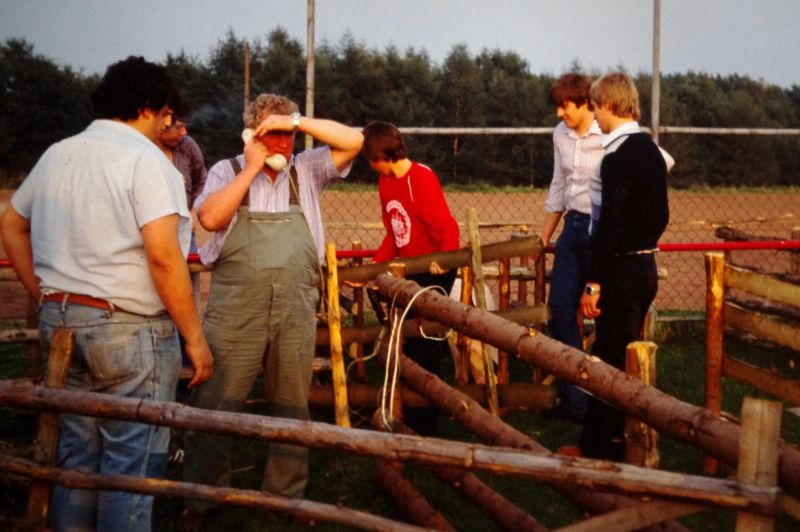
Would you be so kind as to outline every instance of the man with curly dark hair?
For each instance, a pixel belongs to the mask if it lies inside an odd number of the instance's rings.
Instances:
[[[166,69],[133,56],[109,67],[92,97],[96,118],[82,133],[50,146],[14,195],[0,225],[4,246],[24,287],[40,303],[39,318],[43,352],[47,352],[55,329],[63,326],[75,332],[74,350],[68,377],[68,388],[140,399],[173,400],[181,365],[178,332],[186,339],[187,352],[195,371],[190,387],[202,383],[212,375],[213,360],[193,299],[186,259],[191,226],[180,174],[153,142],[182,100]],[[62,467],[88,472],[163,477],[170,431],[164,427],[68,414],[61,415],[58,461]],[[57,530],[150,530],[153,498],[135,493],[55,488],[50,509],[51,527]]]

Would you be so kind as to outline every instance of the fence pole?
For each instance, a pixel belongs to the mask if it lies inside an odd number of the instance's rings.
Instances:
[[[737,481],[758,486],[777,486],[778,445],[780,437],[782,403],[778,402],[746,397],[742,409],[741,420],[742,430],[739,445],[739,460],[737,472]],[[736,532],[769,532],[774,530],[775,517],[742,512],[738,512]]]
[[[527,281],[522,279],[518,280],[517,299],[520,304],[525,305],[527,304]],[[512,233],[512,239],[517,238],[522,238],[528,235],[528,226],[520,226],[517,231]],[[520,268],[526,269],[529,263],[529,255],[520,255]]]
[[[800,249],[795,249],[790,251],[790,273],[793,275],[800,275]],[[791,236],[791,240],[800,240],[800,227],[796,227],[792,229]]]
[[[722,385],[723,345],[723,315],[724,293],[724,266],[725,256],[721,253],[707,253],[705,257],[706,279],[706,334],[705,357],[706,361],[705,384],[705,408],[719,417],[721,411]],[[704,460],[703,469],[706,474],[713,474],[717,471],[719,464],[717,458],[707,457]]]
[[[353,315],[354,326],[358,328],[363,327],[364,323],[364,287],[360,285],[353,288],[353,296],[355,304]],[[357,361],[357,377],[359,382],[366,382],[367,379],[365,366],[363,358],[363,344],[355,341],[351,346],[353,356]],[[356,240],[352,242],[351,247],[354,251],[360,251],[363,247],[361,241]],[[357,257],[352,260],[355,266],[363,264],[363,257]]]
[[[43,373],[41,352],[38,343],[33,343],[26,348],[26,373],[29,378],[40,378]],[[37,313],[38,302],[32,297],[28,295],[28,302],[26,322],[26,327],[30,330],[38,331],[38,311]]]
[[[505,310],[509,308],[510,304],[510,258],[506,257],[499,261],[499,310]],[[509,382],[509,368],[508,353],[503,351],[498,351],[498,368],[497,377],[498,383],[505,384]]]
[[[472,206],[467,210],[468,218],[468,224],[470,244],[472,251],[472,268],[475,281],[476,306],[482,311],[486,310],[484,277],[482,271],[482,262],[477,215],[476,211]],[[482,357],[484,368],[485,383],[488,395],[488,403],[490,411],[496,416],[500,416],[499,403],[497,396],[496,383],[493,361],[488,351],[488,346],[481,341]]]
[[[660,459],[657,443],[657,432],[651,427],[633,417],[627,416],[625,422],[625,461],[630,464],[654,469],[658,467]],[[656,378],[656,353],[657,347],[655,343],[647,341],[638,341],[628,344],[626,352],[626,373],[642,381],[649,386],[655,386]]]
[[[470,368],[470,339],[464,334],[458,331],[457,336],[457,342],[458,360],[456,376],[458,384],[466,384],[469,382]],[[468,306],[472,305],[472,278],[471,269],[468,265],[461,268],[461,290],[460,299],[461,303]]]
[[[326,248],[328,309],[328,320],[331,364],[334,395],[336,425],[347,427],[351,427],[347,397],[347,388],[341,334],[341,320],[339,302],[339,292],[336,256],[336,246],[332,243],[327,243]]]
[[[62,389],[66,387],[69,366],[71,362],[74,343],[74,334],[71,330],[59,328],[55,330],[50,345],[49,356],[45,378],[45,387]],[[47,412],[39,414],[36,440],[34,444],[34,459],[41,465],[50,467],[56,465],[59,433],[59,414],[55,412]],[[52,483],[39,481],[32,481],[27,504],[27,516],[31,524],[37,526],[45,526],[47,521]]]

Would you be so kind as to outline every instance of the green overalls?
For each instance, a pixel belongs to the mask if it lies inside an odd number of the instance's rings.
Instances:
[[[319,272],[317,251],[297,196],[296,170],[292,167],[289,174],[291,194],[290,211],[278,213],[250,212],[247,197],[239,208],[237,222],[226,239],[212,271],[212,280],[204,322],[205,333],[215,359],[213,377],[194,391],[189,402],[192,407],[237,412],[251,391],[254,380],[263,370],[264,386],[270,415],[303,420],[309,419],[308,402],[315,343]],[[187,433],[184,478],[189,481],[214,485],[230,485],[230,437],[199,433]],[[261,489],[290,497],[302,497],[308,476],[308,453],[306,447],[270,443]],[[197,510],[207,509],[202,503],[192,502]]]

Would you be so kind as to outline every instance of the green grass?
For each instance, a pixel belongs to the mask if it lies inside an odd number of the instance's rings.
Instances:
[[[307,499],[332,504],[338,504],[399,520],[403,517],[375,486],[373,476],[376,463],[375,459],[338,452],[312,449],[310,461],[311,477],[307,492]],[[702,404],[704,366],[703,357],[703,323],[678,322],[660,326],[656,340],[660,347],[657,355],[658,388],[680,399],[696,405]],[[547,486],[519,478],[479,474],[487,483],[549,528],[565,526],[581,519],[581,511],[575,505]],[[423,467],[407,463],[404,473],[457,530],[492,530],[497,529],[483,514],[438,480]],[[581,427],[566,421],[546,421],[533,412],[511,411],[504,415],[504,420],[550,449],[577,442]],[[286,519],[235,507],[224,507],[213,516],[212,530],[226,531],[299,530],[299,526]],[[264,465],[265,442],[238,440],[234,446],[233,486],[258,490]],[[25,455],[33,438],[34,413],[1,409],[0,443],[4,451]],[[682,443],[660,435],[661,469],[689,474],[701,474],[702,454]],[[723,510],[709,510],[681,521],[692,530],[718,532],[735,529],[735,513]],[[0,520],[21,516],[24,506],[26,487],[4,480],[0,484]],[[799,372],[786,358],[731,341],[726,341],[726,351],[748,359],[767,357],[777,370],[791,377],[800,378]],[[6,379],[25,375],[25,348],[0,345],[0,370]],[[182,506],[181,500],[158,499],[155,507],[154,530],[173,531]],[[726,380],[724,388],[724,410],[738,416],[745,396],[764,396],[749,388]],[[445,438],[463,441],[477,441],[474,437],[445,416],[440,416],[440,435]],[[800,418],[786,412],[783,417],[782,437],[789,442],[800,443]],[[511,361],[512,380],[530,380],[530,369],[516,360]],[[370,411],[356,411],[353,415],[354,426],[369,428]],[[780,531],[797,530],[797,523],[782,515],[776,527]],[[333,423],[330,410],[315,410],[313,416],[315,420]],[[348,530],[346,528],[321,522],[316,528],[323,531]],[[371,362],[369,366],[370,379],[377,383],[377,363]],[[448,360],[444,371],[453,371]],[[172,471],[169,477],[179,478],[178,472]]]

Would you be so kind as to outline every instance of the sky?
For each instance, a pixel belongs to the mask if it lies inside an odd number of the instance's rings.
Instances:
[[[518,53],[528,63],[531,73],[560,75],[576,62],[586,70],[604,71],[622,66],[633,74],[652,70],[653,0],[316,0],[316,43],[337,44],[346,33],[365,46],[381,51],[387,47],[425,49],[433,61],[440,65],[455,45],[464,44],[473,56],[485,49]],[[107,65],[133,54],[158,62],[182,51],[203,61],[230,29],[240,38],[265,40],[268,33],[279,25],[306,46],[307,1],[295,0],[0,0],[0,41],[22,37],[34,46],[34,52],[84,73],[102,73]],[[800,36],[796,30],[800,15],[800,0],[661,0],[661,73],[699,72],[724,75],[737,74],[785,87],[800,85]]]

